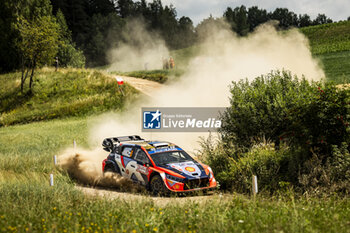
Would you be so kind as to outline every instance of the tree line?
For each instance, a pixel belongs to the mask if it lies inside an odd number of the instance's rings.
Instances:
[[[43,65],[53,65],[55,56],[59,56],[60,66],[86,66],[91,67],[107,65],[106,52],[111,48],[118,46],[118,44],[126,42],[132,35],[125,31],[126,24],[129,20],[136,19],[142,20],[149,32],[160,34],[170,49],[178,49],[191,46],[199,40],[202,32],[207,30],[208,26],[219,21],[227,21],[234,32],[241,36],[245,36],[259,25],[271,20],[279,20],[279,29],[285,29],[292,27],[302,27],[333,22],[326,15],[320,14],[313,20],[306,14],[298,15],[286,8],[276,8],[272,13],[254,6],[247,9],[244,5],[234,8],[228,7],[220,18],[207,17],[195,27],[189,17],[177,17],[176,9],[171,5],[163,5],[161,0],[153,0],[152,2],[127,0],[1,0],[0,5],[0,55],[0,72],[22,69],[24,81],[33,74],[35,67]]]
[[[247,9],[243,4],[242,6],[234,8],[228,7],[225,11],[223,15],[225,19],[231,26],[233,31],[234,31],[238,34],[243,36],[252,31],[258,26],[269,21],[274,20],[278,21],[278,27],[281,29],[287,29],[291,27],[305,27],[315,25],[319,25],[323,24],[332,23],[333,21],[324,14],[319,14],[313,21],[310,16],[306,14],[297,14],[291,11],[286,8],[276,8],[273,12],[268,12],[264,9],[260,9],[256,6],[251,7]]]

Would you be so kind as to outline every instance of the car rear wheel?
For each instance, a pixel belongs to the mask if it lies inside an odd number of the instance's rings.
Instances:
[[[155,175],[151,180],[150,185],[151,193],[152,191],[153,195],[169,195],[170,193],[170,192],[165,185],[160,175]]]
[[[108,172],[114,173],[121,174],[118,166],[115,171],[115,169],[114,169],[113,165],[107,165],[104,170],[104,175],[107,171]]]

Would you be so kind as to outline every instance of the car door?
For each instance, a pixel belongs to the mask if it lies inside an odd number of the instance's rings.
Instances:
[[[149,167],[145,164],[149,164],[150,162],[146,154],[140,147],[138,149],[136,146],[135,150],[135,154],[134,152],[133,157],[135,161],[135,168],[133,168],[133,171],[134,175],[132,175],[132,179],[144,185],[146,185],[148,181]]]
[[[134,150],[134,146],[132,145],[123,145],[121,149],[121,158],[120,160],[121,164],[119,164],[121,168],[121,172],[122,176],[127,178],[131,178],[131,175],[133,168],[136,168],[136,161],[132,158]]]

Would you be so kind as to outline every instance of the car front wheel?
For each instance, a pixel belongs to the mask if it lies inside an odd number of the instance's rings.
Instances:
[[[155,175],[151,180],[150,184],[151,192],[155,195],[168,195],[170,192],[165,185],[160,175]]]

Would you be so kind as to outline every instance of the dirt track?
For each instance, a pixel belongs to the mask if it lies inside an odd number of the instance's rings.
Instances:
[[[116,189],[100,188],[85,187],[81,186],[75,186],[85,194],[91,196],[106,198],[111,200],[118,199],[129,202],[142,201],[153,201],[155,205],[162,207],[169,204],[173,204],[177,205],[187,203],[188,201],[192,202],[201,203],[211,202],[214,200],[222,201],[220,200],[226,200],[232,197],[231,195],[214,194],[214,192],[210,192],[205,195],[197,195],[178,197],[157,197],[151,196],[147,191],[137,192],[129,191],[131,192],[124,192]],[[162,84],[152,81],[139,78],[130,77],[126,76],[121,76],[117,75],[116,78],[120,77],[127,83],[133,86],[133,87],[146,95],[150,96],[150,94],[159,89],[163,86]]]
[[[118,75],[114,77],[119,77],[121,78],[127,83],[133,86],[134,88],[147,95],[150,96],[150,93],[154,92],[156,90],[160,89],[162,86],[162,84],[152,81],[144,79],[131,77],[125,76],[120,76]]]
[[[169,204],[173,204],[178,205],[187,203],[189,200],[190,202],[203,203],[210,202],[214,200],[226,200],[232,198],[232,195],[224,194],[225,195],[210,193],[205,195],[199,196],[174,197],[157,197],[151,196],[146,192],[142,193],[138,193],[122,192],[117,190],[113,190],[98,188],[93,188],[87,187],[77,186],[77,188],[87,195],[101,197],[106,198],[111,200],[118,199],[128,202],[143,201],[153,201],[154,204],[161,207],[165,206]]]

